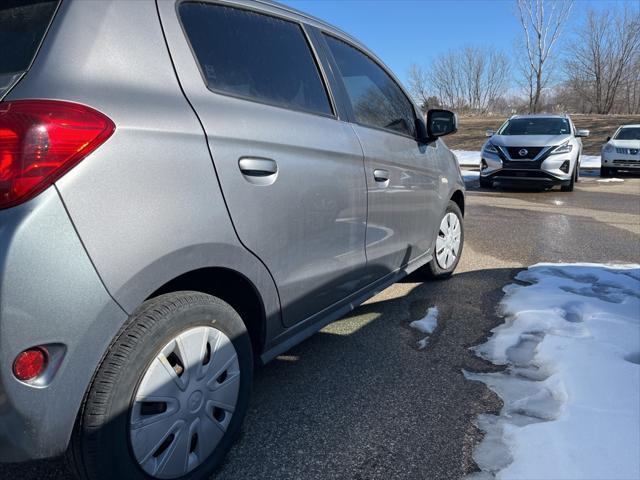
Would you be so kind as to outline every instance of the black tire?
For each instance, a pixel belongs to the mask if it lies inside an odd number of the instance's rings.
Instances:
[[[571,179],[568,185],[562,185],[561,187],[561,191],[564,192],[570,192],[574,191],[574,187],[575,185],[577,174],[578,165],[576,162],[576,166],[575,166],[571,176]]]
[[[464,228],[463,217],[459,207],[455,202],[449,201],[448,205],[443,217],[448,213],[453,213],[457,216],[461,226],[460,246],[457,257],[452,265],[447,269],[443,269],[438,263],[436,257],[436,242],[437,238],[434,240],[432,249],[433,257],[431,261],[420,269],[420,273],[423,273],[428,279],[443,280],[449,278],[455,270],[459,262],[463,252],[464,242]],[[440,224],[441,218],[438,223],[438,226]],[[436,237],[440,234],[437,232]]]
[[[580,160],[579,157],[576,161],[575,179],[575,183],[578,183],[580,180]]]
[[[67,455],[71,467],[79,478],[92,480],[123,479],[149,479],[134,457],[129,437],[129,420],[131,403],[143,374],[158,352],[172,339],[182,332],[197,326],[211,326],[221,331],[230,339],[236,351],[240,369],[239,393],[235,411],[225,434],[211,455],[192,471],[179,478],[198,479],[208,478],[212,472],[222,461],[240,432],[241,425],[247,410],[252,381],[253,363],[251,343],[245,326],[238,314],[226,303],[216,297],[196,292],[177,292],[160,296],[141,305],[127,323],[110,347],[97,370],[78,417]]]
[[[600,176],[604,178],[607,178],[611,176],[612,174],[611,168],[607,167],[601,166],[600,172]]]
[[[493,188],[493,182],[491,179],[480,176],[479,179],[479,183],[481,188],[485,188],[488,189]]]

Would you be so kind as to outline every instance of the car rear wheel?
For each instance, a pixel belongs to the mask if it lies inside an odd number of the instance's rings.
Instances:
[[[459,262],[463,250],[464,240],[464,234],[463,217],[459,207],[455,202],[450,201],[440,223],[433,249],[433,259],[422,269],[429,278],[438,279],[445,279],[452,275]]]
[[[179,292],[158,297],[147,302],[136,312],[108,351],[95,376],[78,419],[68,455],[74,469],[80,478],[95,480],[118,478],[137,479],[192,479],[207,478],[221,462],[237,436],[247,408],[251,385],[253,360],[249,337],[241,318],[229,305],[217,298],[197,292]]]

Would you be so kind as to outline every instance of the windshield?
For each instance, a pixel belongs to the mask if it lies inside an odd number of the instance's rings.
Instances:
[[[2,45],[2,53],[0,57],[0,76],[18,73],[27,70],[37,50],[56,9],[59,0],[3,0],[0,4],[0,45]]]
[[[616,135],[614,139],[621,140],[640,140],[640,127],[626,127],[620,129]]]
[[[539,118],[515,118],[508,121],[498,132],[499,135],[562,135],[571,133],[571,128],[568,120],[564,118],[548,117],[541,117]]]

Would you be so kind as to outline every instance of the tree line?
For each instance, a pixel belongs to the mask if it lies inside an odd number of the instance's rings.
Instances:
[[[573,0],[515,0],[517,20],[521,26],[522,36],[514,51],[515,62],[504,52],[492,47],[472,45],[443,53],[426,66],[413,64],[408,71],[409,88],[423,109],[443,107],[467,114],[498,114],[556,112],[611,114],[640,114],[640,9],[626,5],[610,10],[596,11],[588,8],[574,32],[565,31],[568,17],[576,14]]]

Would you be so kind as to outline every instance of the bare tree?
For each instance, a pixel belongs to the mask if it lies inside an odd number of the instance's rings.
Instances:
[[[486,113],[496,101],[504,94],[509,81],[509,61],[505,54],[492,48],[484,48],[472,46],[467,46],[461,50],[451,51],[441,55],[430,65],[427,77],[430,90],[438,96],[442,104],[462,112]]]
[[[416,64],[412,64],[409,69],[408,76],[408,82],[409,90],[413,97],[424,110],[428,102],[429,95],[428,92],[428,78],[426,73],[423,68]]]
[[[530,112],[535,113],[539,111],[542,91],[548,84],[554,69],[554,65],[549,58],[557,41],[561,34],[562,28],[572,10],[573,0],[517,0],[519,18],[524,34],[524,44],[526,56],[526,62],[524,71],[528,90]]]
[[[572,47],[572,54],[566,63],[566,69],[571,89],[591,106],[591,110],[601,114],[611,113],[616,105],[622,113],[637,113],[638,97],[640,86],[640,74],[638,70],[640,63],[640,12],[626,8],[615,12],[609,10],[600,12],[589,10],[584,24],[579,30],[577,41]]]

